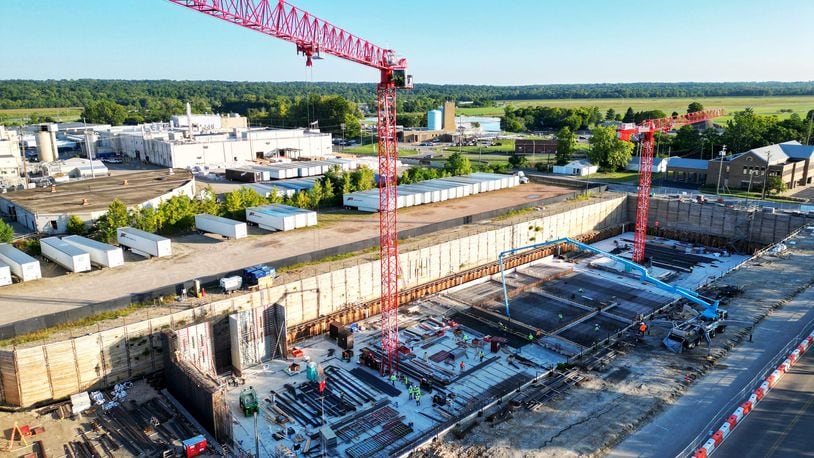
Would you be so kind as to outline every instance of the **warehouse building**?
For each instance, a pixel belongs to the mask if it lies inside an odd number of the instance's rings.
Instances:
[[[2,126],[0,126],[0,184],[4,186],[11,186],[16,185],[22,182],[21,176],[22,158],[20,148],[20,140],[16,131],[7,130]]]
[[[0,195],[0,214],[16,222],[37,233],[52,234],[64,233],[67,229],[67,222],[71,216],[77,216],[87,223],[91,223],[105,213],[112,201],[119,198],[128,208],[153,207],[176,195],[186,195],[193,198],[195,191],[194,176],[187,170],[169,170],[163,169],[66,183],[48,188],[38,188]]]
[[[182,116],[171,125],[157,124],[111,128],[105,132],[101,132],[97,147],[98,152],[121,154],[132,159],[174,168],[190,168],[194,166],[224,167],[233,166],[261,158],[285,158],[296,159],[325,157],[331,154],[331,135],[314,129],[251,129],[236,127],[230,129],[222,128],[225,119],[233,125],[241,125],[240,118],[221,118],[219,124],[208,118],[198,121],[207,127],[206,131],[197,132],[193,129],[174,127],[174,123],[187,118]],[[193,126],[197,125],[193,116]]]

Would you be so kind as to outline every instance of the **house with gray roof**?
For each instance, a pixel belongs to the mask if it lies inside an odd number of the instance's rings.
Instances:
[[[812,184],[814,173],[814,145],[803,145],[796,141],[791,141],[753,149],[714,160],[708,161],[706,184],[710,186],[716,186],[720,170],[721,186],[740,189],[755,189],[762,188],[764,181],[771,177],[780,177],[789,189]]]

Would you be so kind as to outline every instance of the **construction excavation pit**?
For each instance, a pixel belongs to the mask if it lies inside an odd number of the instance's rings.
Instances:
[[[286,316],[281,307],[271,307],[259,313],[250,311],[233,314],[228,320],[232,372],[217,373],[216,340],[227,337],[209,322],[165,333],[173,357],[167,375],[170,392],[182,398],[207,399],[198,413],[202,424],[213,429],[218,439],[231,441],[240,452],[268,456],[319,455],[356,457],[405,455],[475,418],[499,424],[509,414],[498,409],[508,400],[515,404],[541,405],[583,378],[570,368],[575,361],[598,361],[611,346],[640,337],[639,325],[681,298],[647,282],[622,264],[600,254],[581,249],[561,253],[504,271],[506,293],[499,273],[424,298],[403,306],[400,315],[398,372],[382,375],[381,332],[378,315],[346,324],[332,323],[328,333],[287,344],[281,336]],[[655,240],[651,276],[693,291],[746,261],[749,257],[666,240]],[[622,258],[630,256],[630,233],[624,233],[592,245]],[[192,378],[201,386],[191,389],[208,395],[179,393],[179,386],[189,391]]]

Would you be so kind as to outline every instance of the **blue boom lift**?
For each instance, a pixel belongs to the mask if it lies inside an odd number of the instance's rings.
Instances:
[[[499,262],[503,292],[503,297],[506,315],[510,318],[510,313],[504,268],[504,257],[520,251],[561,244],[570,244],[580,249],[592,252],[604,256],[625,266],[626,271],[639,271],[641,281],[647,282],[666,292],[679,296],[702,307],[702,311],[692,318],[674,325],[663,342],[668,349],[677,353],[694,348],[704,339],[709,344],[711,339],[717,334],[723,333],[726,327],[725,321],[728,317],[727,311],[719,308],[719,301],[706,299],[694,291],[669,284],[651,276],[646,268],[630,260],[612,254],[570,238],[566,237],[504,251],[499,254]]]

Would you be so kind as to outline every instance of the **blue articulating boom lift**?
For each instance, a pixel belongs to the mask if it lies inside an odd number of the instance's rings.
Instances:
[[[580,249],[588,251],[604,256],[624,265],[627,271],[638,271],[641,275],[641,281],[647,282],[666,292],[679,296],[702,307],[702,311],[696,316],[688,320],[675,324],[668,335],[663,341],[666,347],[674,352],[679,353],[686,349],[692,349],[704,339],[709,344],[711,338],[725,330],[726,326],[725,321],[728,316],[727,311],[719,308],[719,300],[710,300],[701,296],[697,292],[669,284],[651,276],[645,267],[630,260],[617,256],[576,240],[567,237],[503,251],[499,255],[499,262],[503,292],[503,296],[506,315],[510,318],[508,295],[505,281],[504,262],[504,257],[520,251],[565,243],[573,245]]]

